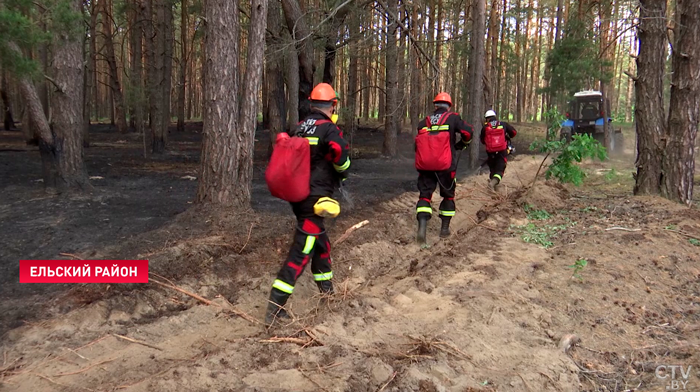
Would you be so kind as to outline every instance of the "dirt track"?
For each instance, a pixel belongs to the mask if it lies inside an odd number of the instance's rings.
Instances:
[[[356,198],[357,209],[344,213],[330,230],[334,240],[347,228],[365,218],[371,222],[333,250],[338,295],[329,303],[322,302],[307,274],[302,277],[289,306],[296,318],[290,325],[266,332],[259,323],[273,276],[286,249],[291,225],[263,208],[255,217],[185,213],[155,231],[132,238],[116,249],[132,248],[149,258],[153,270],[183,288],[214,300],[214,306],[205,306],[184,295],[151,284],[133,291],[103,287],[106,300],[94,290],[70,290],[63,302],[87,295],[93,302],[56,317],[9,331],[1,340],[0,391],[106,390],[169,391],[580,391],[665,390],[665,384],[653,376],[659,364],[694,366],[689,384],[700,390],[698,346],[700,278],[696,249],[686,236],[700,236],[699,213],[656,199],[629,197],[629,190],[596,173],[623,162],[588,165],[593,177],[581,190],[541,184],[524,194],[522,187],[530,183],[540,161],[524,155],[511,162],[500,195],[485,191],[486,175],[460,180],[452,238],[437,241],[438,219],[430,221],[431,248],[422,250],[413,243],[415,191],[400,188],[405,180],[393,178],[396,195],[386,200]],[[550,250],[522,241],[517,228],[528,224],[559,229]],[[357,161],[358,179],[378,178],[361,170],[380,160]],[[566,351],[559,344],[568,334],[576,334],[582,342]],[[583,258],[589,260],[579,279],[573,279],[571,265]],[[526,204],[530,210],[546,210],[550,216],[541,222],[523,212]],[[158,246],[138,248],[138,244],[158,238]],[[231,306],[246,316],[234,315]],[[173,238],[163,243],[167,231]]]

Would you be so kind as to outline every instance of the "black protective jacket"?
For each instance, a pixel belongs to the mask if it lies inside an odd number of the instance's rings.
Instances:
[[[449,131],[451,135],[451,141],[452,163],[450,171],[455,171],[457,164],[457,150],[461,150],[465,148],[472,138],[473,127],[464,121],[459,114],[452,112],[442,124],[449,126]],[[430,117],[431,125],[437,124],[440,118],[447,110],[439,107]],[[422,119],[417,126],[419,131],[427,126],[427,119]]]
[[[313,110],[312,113],[294,129],[289,132],[291,136],[300,136],[309,139],[311,159],[310,196],[331,197],[342,181],[347,175],[347,170],[350,166],[349,149],[349,144],[343,139],[342,132],[325,114]]]

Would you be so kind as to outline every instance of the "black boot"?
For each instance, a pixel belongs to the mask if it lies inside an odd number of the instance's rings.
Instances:
[[[333,286],[332,281],[328,280],[324,281],[320,281],[316,282],[317,285],[319,289],[320,293],[325,294],[331,295],[334,294],[334,290]]]
[[[446,238],[450,236],[450,230],[449,226],[450,226],[451,217],[447,217],[443,216],[442,218],[441,216],[442,222],[442,224],[440,233],[440,237],[442,238]]]
[[[283,307],[286,303],[290,295],[273,288],[270,294],[269,301],[265,316],[265,324],[268,328],[272,326],[277,319],[288,319],[289,317],[286,311]]]
[[[419,219],[418,217],[418,228],[416,240],[420,245],[424,245],[426,243],[426,239],[427,223],[428,219],[424,217],[420,217]]]

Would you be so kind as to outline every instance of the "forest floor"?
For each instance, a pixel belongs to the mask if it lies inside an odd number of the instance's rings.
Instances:
[[[563,186],[540,179],[530,188],[542,156],[518,154],[511,160],[499,193],[486,190],[487,174],[460,169],[452,237],[438,240],[439,218],[429,222],[429,249],[414,244],[416,191],[410,137],[401,137],[402,157],[391,161],[380,157],[381,133],[366,130],[353,137],[353,170],[347,185],[353,203],[344,202],[341,217],[327,224],[332,242],[358,221],[370,221],[333,248],[336,295],[327,302],[319,296],[308,271],[301,277],[289,306],[294,318],[289,324],[266,331],[261,323],[271,283],[288,248],[294,225],[289,206],[268,196],[263,179],[267,137],[263,132],[257,138],[253,212],[202,211],[191,206],[196,190],[200,134],[195,123],[183,134],[171,132],[171,153],[144,161],[138,134],[118,135],[98,126],[85,156],[95,191],[82,197],[46,195],[40,182],[39,154],[22,144],[18,134],[0,132],[0,358],[0,391],[520,391],[663,391],[676,380],[689,391],[700,391],[700,212],[657,198],[632,196],[633,143],[628,143],[625,155],[582,165],[589,175],[582,187]],[[208,304],[161,285],[19,285],[18,259],[148,259],[152,277],[203,297]],[[524,126],[517,152],[526,152],[528,139],[544,133],[543,128]],[[677,366],[675,380],[657,378],[657,366]]]

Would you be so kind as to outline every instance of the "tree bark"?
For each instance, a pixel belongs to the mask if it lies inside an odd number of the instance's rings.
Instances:
[[[395,157],[397,153],[397,147],[398,85],[398,51],[396,34],[398,29],[398,22],[395,17],[398,13],[398,0],[387,0],[388,9],[386,14],[388,21],[387,25],[386,65],[385,69],[386,73],[386,91],[385,124],[383,148],[383,155],[390,157]]]
[[[181,35],[180,39],[181,43],[181,55],[179,73],[178,95],[177,108],[177,129],[179,132],[183,132],[185,128],[185,105],[187,90],[187,72],[189,59],[188,44],[188,27],[189,23],[188,18],[189,13],[187,0],[181,0],[181,12],[180,29]]]
[[[166,98],[166,48],[167,44],[166,5],[167,0],[146,0],[146,13],[150,18],[145,24],[145,32],[148,51],[148,74],[147,88],[150,115],[151,151],[155,154],[164,153],[167,143],[167,134],[166,111],[170,110],[165,105],[167,99],[169,103],[169,94]]]
[[[358,97],[357,99],[358,81],[358,68],[359,46],[358,44],[360,32],[360,23],[359,16],[355,13],[351,13],[349,21],[349,36],[350,34],[349,55],[348,86],[347,91],[347,121],[345,125],[351,140],[356,130],[357,125],[356,117],[358,112],[357,107]]]
[[[665,121],[663,99],[663,80],[665,68],[664,54],[666,42],[666,0],[640,0],[640,13],[638,30],[639,46],[639,53],[636,60],[637,68],[635,117],[638,142],[637,147],[637,172],[634,193],[638,195],[650,195],[659,194],[662,181],[662,137],[665,133]]]
[[[412,135],[415,135],[420,121],[421,109],[422,103],[424,102],[422,94],[423,94],[420,61],[420,54],[417,49],[412,44],[409,48],[409,55],[411,79],[410,90],[410,107],[409,109],[411,121],[411,127]],[[420,31],[420,22],[418,14],[418,6],[414,4],[413,7],[411,19],[411,31]]]
[[[116,123],[119,133],[126,133],[128,129],[126,118],[126,113],[121,85],[119,77],[119,72],[116,59],[114,47],[114,39],[112,31],[111,1],[102,0],[100,4],[102,5],[103,27],[104,34],[105,46],[107,52],[106,57],[109,68],[110,86],[114,103]]]
[[[90,116],[94,116],[95,120],[99,122],[99,109],[98,104],[99,96],[98,91],[97,62],[97,46],[96,41],[99,10],[97,2],[98,0],[91,1],[90,18],[90,28],[89,48],[90,56],[88,64],[88,77],[90,85],[89,86],[91,92],[88,100]]]
[[[676,40],[672,54],[673,68],[671,90],[671,99],[668,126],[666,130],[666,144],[664,160],[662,168],[663,176],[661,194],[668,199],[691,205],[693,201],[693,190],[695,163],[695,146],[698,127],[700,120],[700,45],[700,3],[693,0],[677,0],[676,17],[679,22],[675,24],[675,35]]]
[[[14,130],[14,120],[11,106],[8,93],[7,94],[8,86],[7,79],[4,71],[0,71],[0,100],[2,103],[3,120],[4,128],[6,131]]]
[[[285,99],[283,53],[281,50],[283,43],[281,38],[283,33],[281,29],[282,24],[281,9],[278,1],[273,1],[269,6],[267,14],[267,24],[268,28],[267,43],[268,54],[266,64],[267,75],[265,75],[267,92],[263,95],[267,97],[267,125],[269,130],[270,138],[268,153],[271,154],[275,143],[277,134],[284,131],[286,121],[286,110]]]
[[[172,83],[173,67],[174,33],[173,0],[165,0],[163,7],[164,17],[163,21],[165,42],[164,45],[164,62],[163,91],[161,92],[163,101],[162,105],[163,109],[163,118],[162,131],[164,135],[164,141],[167,142],[168,129],[170,125],[172,116],[171,106],[172,100]]]
[[[285,15],[286,23],[296,45],[298,57],[299,73],[299,84],[298,93],[299,101],[298,112],[299,118],[305,118],[310,112],[310,106],[308,98],[313,87],[313,76],[315,71],[313,57],[313,37],[307,24],[302,8],[297,0],[282,0],[282,7]]]
[[[241,164],[239,136],[242,136],[242,130],[236,128],[239,117],[239,86],[238,82],[239,62],[239,23],[238,0],[207,0],[205,7],[206,28],[205,47],[204,97],[202,163],[197,196],[198,203],[217,204],[227,206],[234,205],[237,200],[236,195],[240,193],[236,188],[240,186],[248,188],[248,184],[239,182],[238,171]]]
[[[300,81],[299,58],[296,51],[288,51],[286,64],[287,74],[286,82],[287,90],[287,128],[291,129],[296,126],[300,120],[299,116],[301,112],[299,108],[300,100]]]
[[[239,88],[238,76],[239,66],[239,36],[240,24],[238,16],[238,0],[208,0],[205,9],[207,28],[205,47],[206,52],[204,134],[201,173],[197,197],[198,202],[212,205],[250,207],[250,186],[253,170],[253,152],[258,96],[262,75],[267,9],[267,0],[253,0],[251,6],[251,18],[248,40],[247,62],[242,96],[248,99],[238,102]]]
[[[474,0],[473,21],[471,41],[471,54],[469,64],[469,83],[470,87],[469,100],[469,110],[467,116],[469,122],[474,125],[475,129],[479,127],[483,113],[483,84],[484,68],[485,46],[484,40],[485,34],[485,28],[486,0]],[[469,166],[471,169],[478,167],[480,142],[472,142],[470,148]]]
[[[130,38],[131,48],[131,84],[133,112],[133,123],[136,133],[143,134],[145,130],[145,113],[144,108],[146,101],[144,94],[143,77],[143,43],[144,33],[143,29],[144,23],[144,13],[143,0],[133,0],[131,5],[133,16],[135,22],[131,28]]]

